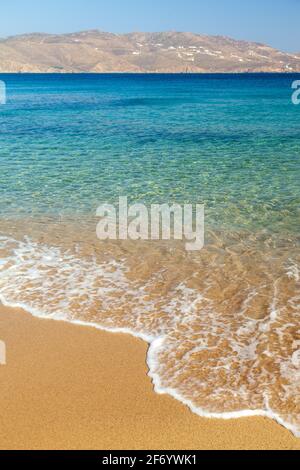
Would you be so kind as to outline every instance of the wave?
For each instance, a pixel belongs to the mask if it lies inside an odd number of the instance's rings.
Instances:
[[[300,405],[299,401],[300,379],[299,300],[299,269],[295,259],[281,259],[277,269],[271,269],[265,258],[252,258],[232,252],[228,261],[214,250],[204,252],[196,262],[183,258],[181,254],[163,258],[161,252],[154,251],[145,262],[146,266],[133,254],[136,265],[132,265],[132,259],[81,254],[80,250],[67,249],[33,241],[27,237],[22,241],[3,235],[0,239],[0,301],[6,306],[23,308],[34,316],[75,323],[113,332],[129,333],[146,341],[150,345],[146,360],[156,393],[167,393],[183,403],[199,416],[228,419],[249,416],[266,416],[275,420],[300,438]]]

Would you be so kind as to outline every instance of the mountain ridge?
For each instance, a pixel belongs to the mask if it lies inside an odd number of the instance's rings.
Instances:
[[[164,32],[148,33],[135,32],[123,34],[104,32],[97,30],[89,30],[72,33],[60,34],[38,33],[29,33],[0,39],[0,73],[33,72],[39,73],[56,72],[89,72],[100,73],[119,72],[152,73],[209,72],[213,73],[268,72],[300,72],[300,54],[293,54],[284,52],[261,43],[242,40],[237,40],[224,36],[212,36],[187,32],[168,31]]]

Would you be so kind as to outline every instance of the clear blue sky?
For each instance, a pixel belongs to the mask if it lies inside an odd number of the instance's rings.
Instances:
[[[136,31],[162,31],[166,30],[189,31],[200,33],[226,35],[234,38],[250,40],[266,43],[278,48],[289,51],[300,51],[300,0],[121,0],[2,0],[0,12],[0,37],[31,32],[45,32],[56,33],[71,32],[89,29],[97,29],[118,33]]]

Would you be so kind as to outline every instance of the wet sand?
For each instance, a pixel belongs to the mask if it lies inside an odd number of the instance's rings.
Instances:
[[[145,362],[147,347],[142,341],[129,336],[106,333],[98,330],[50,320],[43,320],[31,317],[27,312],[0,307],[0,339],[6,342],[7,352],[7,365],[0,367],[0,449],[222,449],[300,449],[300,439],[296,439],[291,433],[271,420],[264,418],[250,418],[228,421],[204,419],[193,414],[183,405],[167,395],[158,395],[154,393]]]

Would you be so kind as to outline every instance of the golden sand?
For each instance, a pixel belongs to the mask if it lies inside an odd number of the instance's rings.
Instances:
[[[158,395],[154,393],[145,362],[147,345],[140,340],[124,335],[111,334],[93,329],[50,320],[36,319],[25,312],[0,307],[0,339],[6,342],[7,350],[7,366],[0,366],[0,449],[221,449],[300,449],[300,439],[296,439],[291,433],[271,420],[263,418],[250,418],[228,421],[204,419],[193,414],[183,405],[167,395]]]

